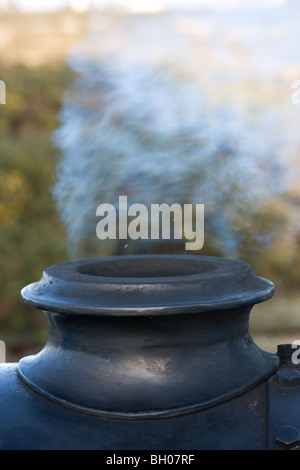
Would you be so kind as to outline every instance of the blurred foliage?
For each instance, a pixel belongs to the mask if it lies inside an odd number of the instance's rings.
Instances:
[[[0,106],[0,258],[1,285],[0,290],[0,310],[1,338],[6,342],[8,359],[12,356],[18,355],[18,348],[33,348],[44,342],[47,331],[46,321],[40,311],[35,313],[20,302],[20,291],[24,285],[39,279],[44,268],[49,265],[66,260],[65,239],[64,232],[57,215],[51,193],[55,175],[55,168],[59,152],[52,143],[52,133],[58,125],[57,116],[61,103],[62,95],[71,77],[71,73],[65,65],[59,64],[30,69],[22,65],[8,68],[0,67],[1,77],[7,84],[6,106]]]

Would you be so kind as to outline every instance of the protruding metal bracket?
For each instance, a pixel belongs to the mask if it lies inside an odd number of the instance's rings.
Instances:
[[[277,372],[269,379],[268,392],[268,448],[271,450],[277,450],[281,449],[290,450],[300,450],[300,366],[293,363],[292,358],[295,351],[290,344],[278,346],[278,352],[281,362]]]

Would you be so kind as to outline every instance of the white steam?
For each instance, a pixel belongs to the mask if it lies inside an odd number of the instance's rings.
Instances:
[[[294,152],[294,141],[291,148],[290,133],[294,133],[286,124],[286,107],[282,109],[264,102],[264,88],[257,77],[259,71],[245,68],[246,60],[253,64],[253,57],[247,49],[243,50],[243,59],[238,63],[242,47],[220,31],[215,31],[210,18],[169,15],[136,17],[106,13],[96,20],[89,38],[69,59],[69,65],[76,73],[76,78],[64,101],[60,116],[62,124],[55,134],[55,140],[61,151],[62,157],[57,169],[57,180],[54,192],[61,217],[66,226],[70,246],[77,248],[85,237],[93,237],[96,245],[96,207],[103,203],[117,204],[119,195],[127,195],[129,203],[139,202],[149,205],[153,203],[204,203],[208,223],[205,234],[206,243],[216,243],[222,247],[224,255],[232,255],[242,241],[243,231],[252,216],[277,197],[286,193],[291,181],[291,169],[287,160]],[[243,91],[247,80],[253,84],[249,95]],[[256,230],[258,243],[265,243],[265,235]],[[229,67],[230,60],[236,61],[235,68]],[[263,95],[253,100],[256,91]],[[232,84],[225,95],[226,83]],[[251,71],[255,77],[249,78]]]

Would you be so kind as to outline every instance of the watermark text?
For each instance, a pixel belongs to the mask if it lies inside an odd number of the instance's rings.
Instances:
[[[298,364],[300,363],[300,340],[295,340],[294,342],[293,340],[291,347],[296,350],[292,353],[292,357],[291,357],[293,364],[297,365]]]
[[[6,104],[6,86],[4,81],[0,80],[0,104]]]
[[[157,240],[161,238],[165,240],[176,239],[186,240],[185,247],[186,250],[200,250],[204,244],[204,204],[182,204],[176,203],[169,205],[165,203],[159,204],[151,204],[150,212],[145,204],[137,203],[128,206],[127,196],[119,196],[119,204],[117,210],[113,204],[104,203],[98,206],[96,210],[96,216],[102,217],[96,227],[96,235],[100,240],[113,239],[127,240],[129,238],[133,240],[142,239],[146,239]]]
[[[6,362],[6,346],[4,341],[0,340],[0,363],[2,363]]]
[[[292,83],[292,89],[296,90],[292,93],[291,100],[293,104],[298,105],[300,102],[300,80],[294,80]]]

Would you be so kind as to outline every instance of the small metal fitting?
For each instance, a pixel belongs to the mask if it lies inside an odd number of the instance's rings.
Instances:
[[[294,449],[300,445],[300,435],[299,430],[295,428],[290,426],[281,426],[276,432],[275,441],[277,446],[283,448],[287,450],[291,450]]]
[[[286,387],[293,387],[299,385],[300,385],[300,374],[299,370],[286,368],[287,369],[282,369],[277,372],[276,376],[276,380],[278,384],[278,385]]]
[[[292,347],[292,344],[280,344],[278,345],[277,346],[277,354],[280,359],[280,361],[281,365],[285,364],[286,365],[293,365],[292,360],[292,356],[295,351],[295,348]]]

